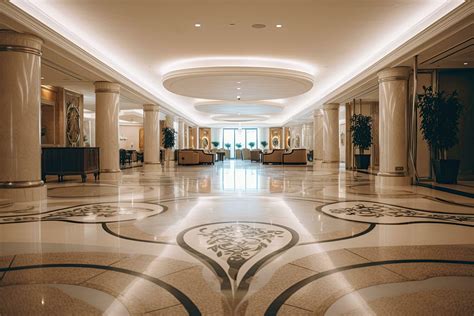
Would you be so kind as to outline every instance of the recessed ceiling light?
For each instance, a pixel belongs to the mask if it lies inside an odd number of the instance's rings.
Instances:
[[[237,84],[240,84],[242,82],[238,81]]]
[[[277,24],[276,27],[278,28],[282,28],[282,24]]]
[[[197,27],[201,27],[201,24],[199,23],[195,23],[194,26]]]
[[[41,80],[44,80],[46,78],[42,77],[41,76]]]
[[[261,24],[257,23],[258,24],[253,24],[252,27],[258,29],[265,28],[266,26],[265,24]]]
[[[237,90],[240,90],[242,88],[238,87],[237,86]]]
[[[468,62],[464,62],[464,65],[468,65]]]

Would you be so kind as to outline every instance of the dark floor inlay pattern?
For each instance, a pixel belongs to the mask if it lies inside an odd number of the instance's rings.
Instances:
[[[249,279],[254,276],[261,267],[271,259],[296,245],[299,239],[298,234],[293,229],[281,225],[261,222],[219,222],[200,225],[186,229],[178,235],[177,240],[178,245],[196,257],[212,269],[221,280],[221,290],[225,293],[229,293],[228,300],[231,309],[236,310],[249,288]]]
[[[348,201],[343,202],[328,204],[317,208],[327,215],[342,219],[359,222],[379,224],[393,224],[434,223],[452,224],[455,225],[474,226],[474,215],[452,213],[421,210],[383,203],[366,201]]]

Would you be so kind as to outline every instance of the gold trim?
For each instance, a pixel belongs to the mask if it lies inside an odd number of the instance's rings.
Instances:
[[[41,180],[38,180],[34,181],[24,181],[4,182],[0,182],[0,188],[12,189],[19,188],[26,188],[39,187],[44,185],[44,182]]]
[[[120,90],[118,89],[102,88],[97,88],[99,89],[95,89],[95,93],[112,93],[119,94],[120,92]]]
[[[102,169],[101,168],[100,173],[120,173],[121,171],[120,169],[116,170],[117,169]]]
[[[5,51],[20,52],[29,54],[33,54],[38,56],[42,56],[42,52],[41,50],[29,47],[22,46],[16,45],[0,45],[0,51]]]
[[[407,172],[379,172],[375,175],[379,176],[390,177],[406,177],[408,176]]]
[[[403,76],[389,76],[391,77],[387,77],[378,79],[378,82],[381,83],[391,81],[408,81],[409,77]]]

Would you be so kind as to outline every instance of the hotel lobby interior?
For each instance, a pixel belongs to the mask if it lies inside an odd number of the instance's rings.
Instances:
[[[0,0],[0,315],[474,315],[474,3],[468,0]]]

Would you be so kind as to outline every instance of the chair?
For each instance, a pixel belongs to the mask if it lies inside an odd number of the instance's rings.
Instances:
[[[199,163],[202,164],[214,164],[215,160],[215,155],[211,153],[208,153],[201,149],[199,150],[195,150],[199,155]]]
[[[284,151],[286,151],[283,149],[275,149],[271,152],[263,154],[262,163],[265,164],[270,164],[268,163],[276,164],[280,164],[284,161],[282,159]]]
[[[297,164],[302,165],[306,165],[307,163],[307,150],[305,149],[293,149],[291,152],[283,154],[283,164],[292,164],[296,165]]]
[[[131,154],[125,149],[119,149],[119,157],[120,165],[125,167],[126,163],[131,164]]]
[[[192,150],[179,150],[178,155],[178,164],[181,165],[198,165],[200,162],[199,157],[199,153]]]
[[[256,162],[260,162],[260,160],[261,150],[257,149],[258,150],[251,150],[250,153],[250,158],[251,162],[255,161]]]
[[[240,149],[235,149],[235,159],[242,159],[242,150]]]
[[[250,158],[250,149],[246,148],[242,149],[242,160],[250,160],[251,156]]]

